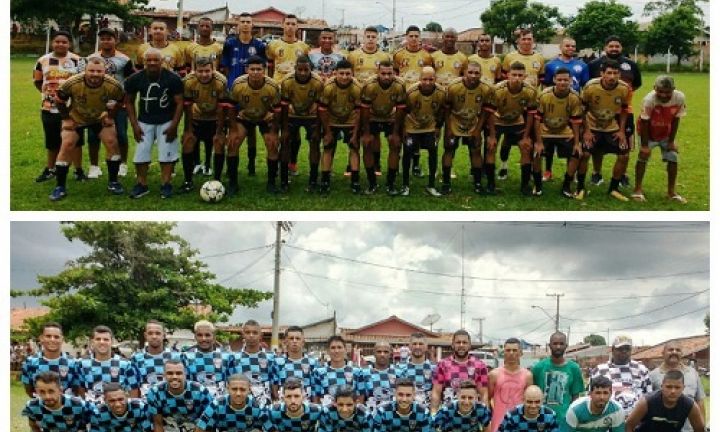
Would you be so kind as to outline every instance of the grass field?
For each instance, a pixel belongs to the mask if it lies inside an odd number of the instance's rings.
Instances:
[[[411,197],[390,197],[381,191],[373,196],[354,196],[349,191],[349,179],[342,175],[347,159],[346,148],[339,144],[335,160],[331,195],[325,197],[310,195],[304,191],[307,181],[307,145],[303,146],[300,157],[300,175],[294,178],[289,194],[270,196],[265,191],[265,164],[262,140],[258,137],[257,177],[248,177],[246,171],[246,145],[241,150],[240,178],[241,194],[216,204],[203,203],[197,194],[175,196],[168,200],[159,200],[159,165],[152,164],[149,180],[151,194],[137,202],[125,196],[110,196],[106,191],[106,167],[102,179],[79,183],[68,179],[68,198],[55,204],[47,200],[55,182],[37,183],[33,180],[43,168],[45,156],[39,110],[39,96],[30,79],[34,58],[20,57],[11,59],[11,210],[224,210],[228,211],[263,210],[277,211],[298,210],[603,210],[709,210],[709,74],[675,74],[677,87],[686,93],[689,114],[681,123],[678,139],[680,160],[677,191],[689,200],[686,206],[665,199],[666,181],[665,168],[656,149],[647,170],[644,187],[648,203],[618,202],[606,195],[607,183],[599,187],[588,186],[591,192],[584,202],[569,200],[560,197],[561,180],[564,170],[562,162],[557,160],[554,167],[555,179],[544,187],[545,196],[529,198],[519,194],[519,152],[515,149],[511,152],[509,180],[497,182],[502,193],[494,197],[483,197],[473,194],[466,149],[459,149],[454,168],[459,177],[453,181],[453,194],[437,199],[424,194],[425,179],[411,178]],[[635,95],[634,104],[636,113],[643,96],[649,91],[656,74],[647,73],[642,77],[645,84]],[[615,157],[607,157],[603,166],[603,178],[609,179]],[[122,181],[128,191],[134,185],[134,169],[131,165],[129,176]],[[633,151],[628,171],[632,182],[637,151]],[[183,182],[179,163],[173,183],[176,188]],[[195,181],[197,188],[206,179],[198,176]],[[386,168],[387,147],[383,151],[383,167]],[[379,177],[382,191],[385,178]],[[360,177],[365,187],[364,169]],[[131,156],[135,147],[131,137]],[[89,165],[85,154],[85,169]],[[423,153],[423,165],[427,163]]]

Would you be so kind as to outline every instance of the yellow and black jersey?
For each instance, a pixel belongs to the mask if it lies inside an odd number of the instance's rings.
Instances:
[[[194,42],[188,45],[185,50],[185,62],[191,66],[191,70],[195,70],[196,59],[204,57],[212,60],[216,71],[218,70],[222,56],[223,45],[218,42],[213,40],[212,44],[206,45],[202,45],[196,42]]]
[[[361,101],[362,107],[366,107],[370,109],[370,121],[385,122],[392,121],[394,113],[396,109],[404,109],[407,96],[405,86],[399,78],[395,77],[391,84],[387,88],[383,88],[378,81],[377,76],[370,78],[363,86],[361,96]]]
[[[255,123],[271,120],[275,112],[279,111],[280,105],[280,86],[272,79],[268,77],[264,77],[264,81],[261,87],[256,89],[251,86],[248,80],[248,75],[242,75],[235,80],[230,91],[230,99],[237,105],[238,115],[241,120],[246,120]]]
[[[293,43],[288,43],[281,39],[271,41],[266,50],[267,58],[274,63],[274,70],[273,79],[277,82],[281,82],[288,75],[294,72],[295,64],[297,58],[302,55],[307,55],[311,49],[304,41],[297,41]]]
[[[534,88],[523,82],[519,91],[513,93],[508,86],[508,81],[499,82],[495,87],[495,99],[496,109],[495,113],[496,119],[496,125],[505,126],[520,125],[525,123],[524,114],[534,115],[537,108],[537,92]]]
[[[365,52],[362,48],[350,52],[347,56],[347,60],[352,64],[353,69],[353,73],[356,79],[362,83],[377,73],[377,68],[382,61],[388,61],[392,62],[392,58],[390,54],[379,49],[372,53]]]
[[[154,47],[148,43],[145,43],[139,46],[136,55],[136,65],[140,68],[144,67],[144,55],[147,50],[152,47],[161,51],[163,57],[162,60],[162,66],[171,71],[175,71],[184,67],[186,63],[185,59],[185,55],[181,47],[173,43],[169,42],[165,47],[161,48]]]
[[[403,79],[406,85],[411,85],[419,81],[421,72],[424,66],[432,66],[432,56],[426,50],[422,49],[412,52],[403,47],[396,51],[393,56],[394,67],[398,72],[399,76]]]
[[[486,58],[482,57],[477,54],[474,54],[468,57],[468,62],[475,62],[481,65],[481,80],[489,84],[494,86],[497,81],[496,77],[497,71],[502,69],[501,61],[498,57],[494,56]]]
[[[441,51],[443,50],[436,50],[431,56],[436,74],[436,82],[442,86],[446,86],[454,79],[462,76],[467,68],[468,60],[466,55],[459,51],[453,54],[446,54]]]
[[[551,138],[566,138],[574,135],[570,126],[571,123],[582,124],[583,107],[579,96],[575,91],[571,90],[565,95],[558,95],[555,91],[555,87],[550,87],[543,90],[538,99],[538,107],[536,115],[536,119],[542,123],[541,133],[542,137]]]
[[[319,101],[323,87],[323,81],[317,74],[312,73],[309,80],[305,83],[301,83],[296,80],[294,74],[289,75],[281,82],[281,104],[288,106],[289,117],[294,118],[315,118],[317,114],[317,102]]]
[[[454,136],[471,136],[473,131],[478,124],[478,119],[484,111],[490,114],[494,113],[495,109],[495,99],[493,87],[481,81],[475,88],[467,88],[463,79],[456,79],[450,83],[447,89],[446,102],[447,109],[449,110],[449,121],[447,126],[450,132]]]
[[[357,119],[362,89],[360,84],[355,78],[345,87],[339,86],[334,77],[325,82],[320,100],[318,110],[325,111],[329,114],[329,124],[333,127],[348,127],[353,126]]]
[[[524,65],[526,74],[525,82],[531,86],[538,88],[542,80],[544,73],[544,69],[545,59],[541,54],[537,53],[526,55],[516,51],[507,54],[504,59],[502,65],[502,69],[505,74],[509,73],[511,65],[516,62],[518,62]]]
[[[601,78],[596,78],[589,81],[583,89],[581,95],[581,99],[584,106],[587,123],[591,130],[606,132],[615,132],[620,128],[615,116],[624,111],[627,112],[628,108],[631,104],[631,97],[632,93],[629,86],[624,82],[620,80],[616,86],[611,89],[606,89],[601,82]]]
[[[407,92],[407,98],[405,110],[407,114],[405,118],[405,131],[408,133],[417,133],[434,132],[438,123],[437,121],[442,111],[446,101],[446,92],[441,86],[435,85],[432,92],[426,95],[421,92],[420,87],[420,83],[416,83],[409,88]]]
[[[105,75],[102,83],[99,87],[89,87],[85,81],[85,73],[81,73],[73,76],[65,81],[58,90],[56,96],[58,103],[65,103],[70,102],[70,118],[79,126],[83,126],[100,122],[102,113],[107,111],[107,103],[111,101],[121,104],[125,95],[122,85],[116,80],[110,76]]]
[[[192,114],[194,120],[216,120],[217,116],[218,107],[229,102],[229,97],[227,87],[227,81],[224,75],[215,71],[211,80],[207,83],[201,83],[195,73],[191,73],[183,79],[184,97],[184,104],[192,106]]]

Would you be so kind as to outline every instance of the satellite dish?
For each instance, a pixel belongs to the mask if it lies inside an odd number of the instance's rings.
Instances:
[[[439,314],[435,313],[436,314],[431,314],[426,317],[421,321],[421,325],[428,326],[430,326],[430,331],[432,331],[432,325],[438,321],[441,317]]]

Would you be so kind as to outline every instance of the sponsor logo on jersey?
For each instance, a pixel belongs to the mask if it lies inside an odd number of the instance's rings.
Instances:
[[[215,368],[221,368],[222,366],[222,359],[221,357],[219,358],[214,358],[213,360],[213,364]]]
[[[111,367],[110,369],[110,373],[111,377],[116,378],[118,377],[119,373],[119,367]]]

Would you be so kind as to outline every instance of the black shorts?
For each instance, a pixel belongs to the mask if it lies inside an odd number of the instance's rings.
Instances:
[[[421,149],[428,150],[437,148],[437,142],[435,132],[423,132],[419,133],[407,133],[407,136],[405,142],[406,149],[412,150],[413,149]]]
[[[243,119],[239,119],[239,121],[248,132],[252,131],[255,126],[257,126],[261,134],[265,134],[269,133],[272,129],[271,125],[268,121],[253,122]]]
[[[295,137],[300,138],[298,134],[303,127],[306,133],[306,140],[310,141],[311,137],[315,136],[318,131],[318,123],[316,119],[289,118],[288,126],[290,139],[294,139]]]
[[[370,133],[374,136],[379,136],[382,131],[387,139],[393,132],[394,126],[394,122],[380,122],[370,121]]]
[[[197,143],[203,142],[208,143],[212,143],[217,127],[217,121],[213,120],[193,120],[193,130],[194,134],[197,138]]]
[[[522,138],[525,128],[525,124],[520,125],[504,126],[497,125],[495,126],[497,141],[500,142],[501,137],[504,136],[505,138],[502,144],[503,146],[508,145],[512,146],[517,145]]]
[[[604,132],[594,131],[592,132],[595,137],[595,142],[590,150],[591,154],[606,154],[610,153],[619,155],[628,153],[629,150],[622,151],[619,147],[619,143],[614,136],[615,132]],[[587,148],[584,144],[584,148],[587,149]]]
[[[353,127],[350,126],[346,127],[340,127],[330,126],[333,138],[333,140],[330,147],[334,149],[338,142],[342,137],[342,141],[349,146],[352,138]]]
[[[45,149],[52,151],[59,151],[62,141],[61,135],[62,125],[62,116],[58,113],[52,113],[43,109],[41,112],[41,120],[43,127],[45,142]],[[79,131],[79,138],[76,144],[78,146],[84,146],[84,134]]]
[[[76,128],[76,133],[80,136],[78,137],[83,137],[84,135],[84,131],[86,130],[90,131],[96,135],[97,136],[99,136],[101,131],[103,128],[101,122],[91,124],[82,126]]]
[[[546,147],[549,145],[553,145],[557,150],[558,157],[568,159],[573,155],[573,141],[572,136],[569,140],[565,138],[543,138],[543,142]]]
[[[477,145],[477,140],[475,136],[456,136],[450,135],[448,142],[444,145],[448,148],[455,150],[458,148],[461,143],[468,146],[470,149],[474,149]]]

